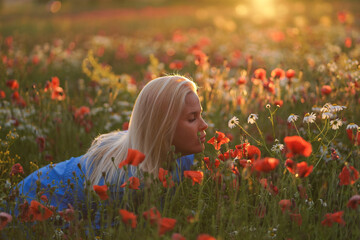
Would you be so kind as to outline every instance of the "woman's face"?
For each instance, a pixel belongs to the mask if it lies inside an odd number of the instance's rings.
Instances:
[[[174,139],[172,143],[175,147],[175,152],[183,155],[187,155],[196,153],[200,152],[204,150],[204,145],[206,133],[205,132],[208,126],[201,116],[202,108],[198,96],[193,92],[186,95],[185,101],[185,105],[182,111],[179,119],[177,125],[175,132]]]

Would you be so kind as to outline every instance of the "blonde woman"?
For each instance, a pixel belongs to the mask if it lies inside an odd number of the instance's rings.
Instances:
[[[110,184],[110,192],[117,193],[121,192],[120,186],[131,176],[135,176],[141,179],[144,172],[157,176],[160,167],[169,167],[174,161],[178,167],[175,179],[179,179],[183,171],[189,170],[193,162],[194,154],[204,150],[205,132],[208,126],[201,116],[202,108],[197,93],[197,88],[194,82],[182,76],[165,76],[150,81],[142,90],[136,100],[131,117],[128,131],[121,132],[117,131],[101,135],[95,139],[87,152],[82,156],[70,159],[52,166],[49,165],[38,170],[30,175],[17,185],[21,197],[29,202],[33,199],[37,199],[41,195],[45,195],[51,205],[56,206],[61,210],[68,208],[68,204],[75,206],[79,203],[83,203],[85,199],[84,186],[89,186]],[[129,165],[126,171],[117,167],[127,157],[128,149],[136,149],[145,155],[145,159],[138,167],[140,171],[134,166]],[[173,152],[180,158],[172,159]]]

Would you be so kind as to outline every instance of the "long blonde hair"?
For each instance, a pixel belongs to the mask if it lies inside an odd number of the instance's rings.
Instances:
[[[178,120],[185,103],[185,98],[187,94],[192,92],[196,93],[197,88],[194,82],[182,76],[175,75],[156,78],[145,85],[145,86],[137,97],[129,123],[129,128],[127,132],[122,132],[116,131],[101,135],[94,140],[91,146],[83,158],[86,162],[87,173],[88,179],[92,185],[99,184],[105,171],[105,181],[115,184],[118,188],[123,182],[126,175],[126,172],[118,168],[119,163],[126,159],[128,148],[135,149],[145,154],[145,159],[139,166],[140,172],[146,172],[156,175],[161,164],[165,161],[170,150]],[[132,176],[138,176],[136,167],[128,166]]]

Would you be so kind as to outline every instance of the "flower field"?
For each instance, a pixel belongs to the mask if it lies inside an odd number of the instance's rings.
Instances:
[[[223,6],[175,5],[154,7],[109,9],[76,11],[58,1],[53,1],[45,7],[29,7],[33,12],[21,8],[14,11],[3,9],[0,27],[0,189],[0,239],[153,239],[360,239],[360,147],[360,4],[355,1],[336,3],[296,1],[274,5],[265,5],[275,1],[262,1],[263,7],[244,3]],[[193,169],[184,173],[184,178],[180,183],[174,182],[168,170],[160,169],[158,176],[144,176],[152,180],[152,184],[140,190],[141,179],[131,178],[123,185],[124,195],[120,203],[109,198],[107,185],[90,189],[88,202],[97,206],[96,210],[85,216],[73,205],[62,212],[48,203],[48,193],[39,188],[37,199],[27,203],[21,202],[17,197],[16,185],[30,173],[44,166],[85,154],[95,136],[115,130],[126,130],[136,96],[145,84],[155,78],[167,74],[178,74],[190,77],[199,87],[199,95],[203,109],[203,116],[208,126],[204,153],[196,154]],[[139,164],[127,160],[122,166]]]

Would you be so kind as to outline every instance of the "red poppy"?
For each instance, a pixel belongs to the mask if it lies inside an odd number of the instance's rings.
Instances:
[[[355,144],[356,142],[359,146],[360,144],[360,131],[357,129],[356,128],[354,132],[352,129],[348,129],[346,130],[347,134],[347,135],[350,141],[351,141]]]
[[[163,186],[167,188],[167,187],[171,187],[170,188],[174,186],[175,184],[173,180],[172,181],[172,177],[173,176],[169,175],[168,170],[164,170],[163,168],[159,168],[159,170],[158,177],[161,182],[162,182]]]
[[[19,87],[19,82],[18,84],[17,80],[8,80],[7,82],[6,80],[6,84],[10,89],[14,90],[17,90]]]
[[[290,157],[291,157],[297,154],[307,157],[308,157],[311,155],[312,151],[312,145],[301,137],[299,136],[288,136],[284,138],[284,141],[289,152],[287,156]]]
[[[204,157],[204,161],[206,165],[206,166],[210,171],[214,171],[213,170],[218,168],[220,164],[220,160],[219,159],[215,159],[214,162],[211,162],[209,158],[210,157]]]
[[[41,195],[40,198],[43,202],[47,203],[48,201],[48,197],[45,195]]]
[[[46,220],[52,216],[53,214],[53,212],[49,209],[38,202],[39,201],[32,200],[30,204],[29,211],[29,215],[31,220],[34,221],[42,221]]]
[[[291,213],[290,216],[291,220],[295,222],[300,226],[302,225],[302,218],[301,214],[299,214]]]
[[[308,198],[308,196],[306,191],[306,187],[301,186],[303,185],[299,185],[298,184],[297,189],[299,193],[301,198],[306,199]]]
[[[151,226],[152,225],[156,223],[161,219],[161,215],[159,211],[155,208],[157,207],[153,207],[147,211],[143,212],[143,216],[146,220],[150,221]]]
[[[299,177],[301,178],[309,176],[309,175],[313,170],[313,166],[308,166],[307,162],[304,161],[299,163],[295,163],[293,160],[289,159],[288,158],[285,162],[285,165],[289,172],[293,174],[297,177]]]
[[[80,108],[76,109],[74,114],[75,120],[75,121],[80,122],[83,120],[85,115],[90,113],[90,108],[86,106],[81,106]]]
[[[238,150],[237,152],[237,156],[238,158],[251,159],[252,161],[256,159],[260,159],[261,157],[261,151],[255,146],[251,145],[248,143],[242,143],[244,144],[237,145],[234,147]]]
[[[45,138],[43,137],[38,136],[36,139],[36,143],[38,144],[39,152],[43,152],[45,149]]]
[[[186,240],[186,238],[179,233],[173,233],[171,239],[172,240]]]
[[[135,149],[128,149],[128,151],[126,159],[119,164],[119,168],[121,168],[125,165],[131,164],[129,165],[137,166],[144,161],[145,157],[145,155],[139,151]]]
[[[133,213],[123,209],[120,209],[119,212],[120,216],[121,215],[123,223],[127,224],[131,224],[132,229],[133,228],[136,228],[137,224],[137,216]]]
[[[128,181],[121,185],[120,187],[123,187],[121,188],[128,186],[128,188],[138,190],[140,185],[140,181],[137,177],[133,177],[133,176],[129,178]]]
[[[275,107],[276,106],[282,107],[283,105],[283,100],[275,100],[274,103]]]
[[[216,138],[214,137],[207,141],[209,142],[206,143],[212,144],[215,148],[216,150],[220,150],[221,145],[222,145],[229,142],[230,140],[230,139],[226,137],[224,133],[217,131],[216,132],[217,137]]]
[[[263,188],[267,190],[270,193],[274,195],[277,195],[279,191],[277,187],[276,187],[271,181],[270,184],[268,184],[268,180],[264,178],[260,179],[259,181]]]
[[[17,163],[12,166],[10,176],[13,176],[19,174],[24,174],[23,168],[20,163]]]
[[[159,236],[161,236],[167,232],[172,230],[174,228],[177,221],[176,219],[168,218],[161,218],[159,222],[158,228],[158,232]]]
[[[255,215],[260,218],[264,218],[266,214],[267,210],[266,206],[262,204],[256,208],[255,211]]]
[[[0,99],[4,99],[6,96],[5,92],[2,90],[0,90]]]
[[[202,182],[203,178],[203,172],[199,171],[184,171],[184,177],[188,178],[192,180],[192,185],[196,184],[195,183],[195,182],[200,184]]]
[[[359,177],[359,174],[357,170],[352,166],[344,166],[341,173],[339,175],[340,182],[339,185],[350,185],[354,184]]]
[[[4,229],[7,224],[12,221],[12,216],[9,214],[4,212],[0,212],[0,231]]]
[[[281,161],[277,160],[279,159],[268,157],[262,159],[254,161],[253,166],[255,170],[260,172],[264,172],[266,173],[271,171],[275,169],[279,163]]]
[[[203,51],[196,49],[192,51],[193,56],[194,54],[195,60],[195,65],[199,65],[200,66],[204,65],[207,62],[208,58],[208,57]]]
[[[74,220],[75,216],[74,208],[73,208],[71,204],[68,204],[68,208],[64,210],[59,212],[59,214],[63,219],[64,217],[65,221],[70,221]]]
[[[271,77],[276,78],[277,78],[281,79],[285,77],[285,72],[284,70],[279,68],[274,68],[276,69],[272,70],[271,75]]]
[[[348,15],[347,12],[341,11],[337,13],[337,16],[340,23],[345,23]]]
[[[94,185],[93,188],[94,190],[100,198],[102,200],[107,200],[109,197],[107,193],[108,189],[108,186],[106,185],[98,186],[100,185]]]
[[[286,77],[289,79],[293,78],[295,75],[295,71],[292,69],[290,69],[286,71]]]
[[[290,209],[292,205],[291,200],[287,199],[284,199],[279,201],[279,205],[281,209],[281,210],[283,214],[286,210],[290,210]]]
[[[321,89],[321,93],[324,95],[329,95],[332,91],[332,90],[331,86],[327,85],[323,85]]]
[[[341,225],[345,225],[346,224],[344,220],[342,218],[344,211],[340,211],[338,212],[332,213],[328,213],[324,215],[325,219],[321,222],[322,225],[331,227],[333,224],[334,223],[336,222]]]
[[[169,68],[173,70],[181,70],[184,66],[184,62],[179,60],[176,60],[174,61],[169,64]]]
[[[208,234],[201,234],[197,236],[197,240],[215,240],[217,239]]]
[[[122,129],[123,131],[128,130],[129,126],[129,122],[124,122],[122,125]]]
[[[266,70],[262,69],[263,68],[259,68],[254,71],[254,76],[256,79],[260,79],[264,81],[266,78]]]
[[[239,77],[236,83],[238,85],[242,85],[246,84],[247,80],[246,81],[246,77],[242,76],[240,77]]]
[[[353,209],[356,209],[357,207],[360,203],[360,195],[355,195],[353,196],[349,199],[349,200],[347,204],[347,207],[349,207]]]

